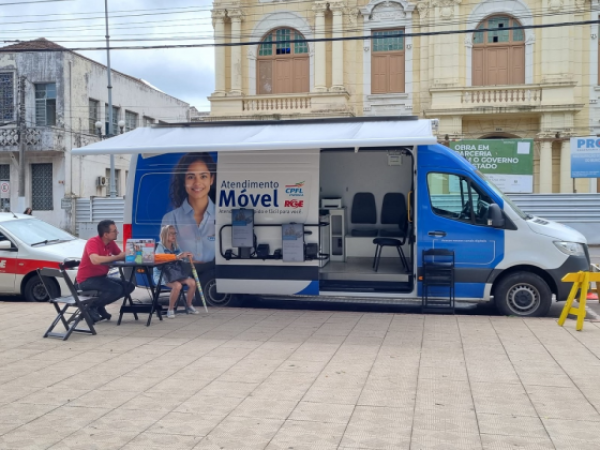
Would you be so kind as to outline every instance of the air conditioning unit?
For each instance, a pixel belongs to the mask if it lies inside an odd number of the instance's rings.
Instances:
[[[105,187],[108,183],[108,178],[103,176],[99,176],[97,179],[97,186],[100,187]]]

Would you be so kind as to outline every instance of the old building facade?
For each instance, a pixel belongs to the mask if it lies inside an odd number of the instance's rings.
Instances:
[[[0,111],[1,115],[0,134],[0,181],[10,182],[10,196],[0,199],[2,208],[18,211],[18,194],[19,174],[24,172],[25,194],[25,206],[32,207],[36,217],[68,230],[74,231],[72,198],[109,195],[110,157],[71,156],[71,150],[98,141],[97,121],[102,123],[101,134],[106,138],[108,122],[107,68],[101,64],[44,39],[40,39],[0,48]],[[140,79],[112,71],[114,135],[160,122],[189,122],[190,107],[187,103],[162,92]],[[117,196],[124,195],[129,166],[129,157],[116,155],[115,159]],[[25,161],[19,161],[19,134],[25,135]],[[20,116],[24,119],[20,126]],[[120,120],[124,126],[119,128]]]
[[[512,0],[469,2],[457,0],[369,0],[299,1],[252,0],[236,2],[216,0],[212,11],[215,42],[229,45],[215,48],[215,90],[211,97],[211,120],[236,119],[409,115],[439,119],[438,139],[445,140],[515,137],[535,139],[534,172],[534,192],[600,192],[597,179],[570,179],[569,137],[600,134],[598,24],[575,25],[579,22],[598,20],[598,0]],[[551,27],[518,29],[514,26],[555,25]],[[256,44],[237,46],[240,41]]]

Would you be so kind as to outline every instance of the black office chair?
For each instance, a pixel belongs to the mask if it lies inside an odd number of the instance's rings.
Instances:
[[[377,216],[375,198],[372,193],[363,192],[361,193],[356,193],[353,198],[351,214],[351,224],[377,224]],[[375,237],[378,233],[377,229],[373,228],[358,228],[351,230],[351,236],[358,237]]]
[[[402,249],[402,245],[406,243],[409,228],[408,215],[405,198],[402,193],[387,193],[384,197],[382,208],[381,224],[392,224],[397,225],[397,228],[387,230],[385,229],[380,231],[380,237],[373,240],[373,242],[376,246],[376,250],[373,265],[373,270],[377,273],[383,248],[387,246],[396,247],[406,272],[409,272],[408,264]]]

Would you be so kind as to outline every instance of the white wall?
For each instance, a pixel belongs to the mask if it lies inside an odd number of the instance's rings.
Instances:
[[[355,194],[359,192],[370,192],[374,194],[377,208],[377,220],[379,224],[384,194],[391,192],[400,192],[406,194],[411,190],[411,157],[407,155],[402,155],[402,166],[388,166],[388,153],[384,151],[361,151],[357,153],[351,152],[322,152],[320,166],[320,197],[342,197],[342,206],[347,207],[347,220],[350,222],[352,201]]]
[[[74,219],[69,211],[61,210],[61,198],[68,197],[106,196],[110,189],[97,187],[96,178],[106,175],[106,171],[110,166],[110,158],[106,156],[71,157],[71,150],[97,141],[98,137],[89,131],[89,98],[100,101],[99,120],[104,124],[105,106],[108,100],[106,67],[72,52],[21,52],[17,53],[0,53],[0,72],[15,72],[15,99],[19,98],[16,90],[19,75],[27,78],[25,97],[27,128],[35,128],[35,83],[56,83],[57,93],[56,126],[45,129],[42,144],[26,151],[25,194],[27,205],[31,205],[31,163],[53,163],[53,211],[34,211],[35,215],[43,220],[66,229],[74,230]],[[117,120],[125,119],[125,109],[138,114],[138,126],[142,126],[144,116],[165,122],[189,122],[189,104],[160,91],[135,78],[112,71],[113,105],[120,108],[120,114]],[[11,207],[16,209],[18,192],[18,161],[15,157],[17,146],[0,144],[0,164],[11,164]],[[120,170],[120,193],[126,195],[126,173],[129,169],[129,156],[115,156],[115,168]]]

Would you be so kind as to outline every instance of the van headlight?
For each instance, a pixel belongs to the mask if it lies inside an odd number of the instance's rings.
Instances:
[[[554,244],[562,253],[573,256],[584,256],[585,254],[583,245],[579,243],[562,241],[554,241]]]

